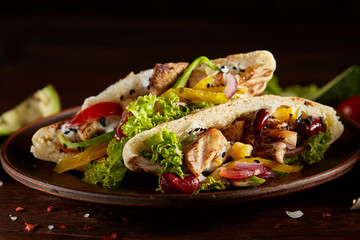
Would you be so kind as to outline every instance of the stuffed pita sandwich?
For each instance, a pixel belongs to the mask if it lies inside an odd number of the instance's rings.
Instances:
[[[152,69],[146,70],[136,74],[131,73],[123,79],[110,86],[98,95],[85,100],[79,112],[67,119],[39,129],[33,136],[31,151],[36,158],[57,163],[55,171],[62,172],[71,169],[87,167],[85,173],[85,181],[92,183],[99,183],[104,186],[111,187],[118,185],[124,176],[126,169],[122,161],[122,148],[126,141],[143,131],[150,129],[159,124],[177,119],[210,106],[223,104],[234,98],[249,98],[261,94],[267,83],[273,75],[276,65],[273,55],[267,51],[257,51],[248,53],[231,55],[224,58],[212,60],[201,56],[191,63],[186,62],[158,64]]]
[[[298,171],[304,166],[316,163],[324,158],[324,153],[333,142],[340,137],[343,131],[343,126],[333,108],[298,97],[283,97],[271,95],[265,95],[246,99],[235,99],[220,105],[214,106],[173,121],[161,124],[149,130],[136,135],[125,144],[123,151],[124,164],[132,171],[139,172],[144,171],[160,177],[160,189],[167,193],[191,193],[195,191],[204,190],[224,189],[230,186],[257,186],[276,176],[276,174],[284,174]]]

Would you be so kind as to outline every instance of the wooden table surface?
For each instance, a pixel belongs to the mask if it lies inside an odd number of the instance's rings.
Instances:
[[[359,21],[356,15],[357,3],[350,1],[341,4],[323,1],[309,10],[303,7],[298,10],[287,9],[285,4],[273,2],[266,4],[261,0],[256,3],[225,1],[220,6],[212,2],[199,1],[191,8],[191,1],[184,1],[185,6],[173,5],[166,7],[166,1],[155,1],[154,5],[145,2],[141,7],[130,3],[115,4],[111,1],[105,1],[101,4],[91,1],[92,5],[86,8],[79,4],[73,4],[73,11],[60,3],[54,7],[47,6],[45,1],[40,1],[39,9],[23,10],[21,6],[8,4],[0,7],[0,113],[10,109],[34,91],[52,82],[61,96],[63,109],[81,104],[84,98],[96,94],[131,71],[135,72],[153,67],[158,62],[190,61],[201,55],[216,58],[235,53],[264,49],[271,51],[277,61],[276,74],[283,85],[316,83],[322,85],[353,64],[360,64]],[[346,239],[360,239],[360,211],[349,211],[353,200],[360,197],[359,179],[360,167],[358,163],[352,171],[332,181],[304,191],[285,196],[257,201],[220,206],[193,208],[142,208],[115,206],[83,202],[57,197],[29,188],[14,180],[0,167],[0,180],[3,184],[0,188],[0,239],[104,239],[116,233],[118,239]],[[285,211],[301,210],[305,215],[298,219],[289,218]],[[25,231],[25,222],[39,225],[33,232]],[[26,211],[18,212],[14,211],[20,205]],[[47,212],[48,206],[54,206],[53,211]],[[14,222],[9,215],[18,217]],[[49,230],[49,224],[55,227]]]

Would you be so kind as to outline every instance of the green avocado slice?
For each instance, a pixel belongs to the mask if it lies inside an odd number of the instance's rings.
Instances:
[[[45,87],[37,91],[23,101],[12,109],[4,113],[0,117],[0,136],[7,136],[11,134],[23,126],[35,120],[57,113],[61,110],[61,105],[59,96],[57,92],[53,86],[50,84]]]

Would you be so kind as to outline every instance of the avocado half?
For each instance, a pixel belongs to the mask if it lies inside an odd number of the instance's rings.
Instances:
[[[57,92],[53,86],[50,84],[45,87],[37,91],[27,98],[14,108],[4,113],[0,116],[0,136],[7,136],[11,134],[23,126],[35,120],[57,113],[61,110],[61,105],[59,96]]]

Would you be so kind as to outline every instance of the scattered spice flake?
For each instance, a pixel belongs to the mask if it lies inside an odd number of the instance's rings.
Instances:
[[[65,229],[67,229],[67,226],[65,225],[61,225],[60,228]]]
[[[294,218],[300,218],[304,215],[302,211],[300,210],[296,210],[298,211],[292,211],[294,212],[288,211],[286,211],[286,213],[289,217]]]
[[[128,217],[122,217],[122,220],[126,223],[130,221],[130,218]]]
[[[332,217],[331,213],[322,213],[321,215],[323,218],[328,217]]]
[[[18,212],[26,211],[25,210],[23,207],[19,206],[17,207],[16,207],[15,211]]]
[[[84,230],[94,230],[95,228],[96,227],[90,226],[84,226]]]
[[[50,230],[54,229],[54,225],[48,225],[48,229]]]
[[[34,230],[38,225],[39,224],[33,224],[35,225],[31,224],[30,224],[26,222],[25,223],[26,226],[25,229],[26,230],[30,232]]]
[[[47,207],[47,212],[48,212],[52,211],[56,209],[56,207],[55,207],[52,205]]]
[[[3,185],[3,182],[1,180],[0,182],[0,187],[4,186]]]
[[[116,233],[112,233],[110,237],[104,237],[104,240],[116,240],[118,236],[118,234]]]
[[[16,221],[18,219],[17,216],[13,216],[10,214],[9,216],[12,221]]]
[[[84,216],[84,218],[87,218],[91,215],[89,213],[85,213]]]

